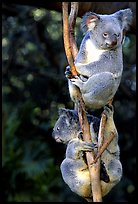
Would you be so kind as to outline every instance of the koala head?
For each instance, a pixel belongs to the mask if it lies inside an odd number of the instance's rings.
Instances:
[[[92,12],[88,12],[83,16],[81,26],[82,31],[84,32],[88,31],[90,34],[90,36],[95,44],[99,49],[113,49],[121,45],[121,44],[123,40],[123,33],[127,30],[128,30],[130,25],[132,21],[132,11],[129,9],[123,9],[125,10],[120,10],[112,14],[108,15],[100,15]]]
[[[52,136],[57,142],[68,143],[71,139],[78,138],[81,134],[81,129],[77,112],[78,111],[62,108],[60,109],[59,110],[59,117],[53,129]],[[99,129],[100,119],[91,115],[88,114],[87,116],[88,118],[88,122],[93,124],[94,131],[97,133]]]
[[[59,109],[59,117],[53,129],[52,136],[57,142],[68,143],[71,139],[76,138],[77,138],[80,132],[81,132],[81,128],[80,128],[78,116],[76,111],[75,110],[71,110],[63,108],[61,109]]]

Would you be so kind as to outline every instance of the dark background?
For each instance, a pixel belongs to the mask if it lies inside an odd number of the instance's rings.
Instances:
[[[65,150],[65,145],[56,143],[52,138],[52,130],[58,117],[58,108],[63,107],[73,109],[73,103],[70,98],[68,90],[67,81],[64,74],[65,68],[68,65],[63,44],[62,13],[37,7],[9,4],[3,3],[2,8],[2,195],[3,201],[12,202],[87,202],[69,190],[67,185],[63,182],[60,171],[60,164],[64,158]],[[124,70],[120,86],[115,96],[113,104],[115,109],[114,119],[119,135],[119,142],[121,153],[120,157],[123,167],[123,176],[120,182],[104,199],[104,201],[116,202],[131,202],[135,200],[136,172],[136,81],[136,38],[135,33],[128,32],[123,46],[124,64]],[[81,18],[77,18],[76,35],[78,48],[82,39],[82,34],[79,28]]]

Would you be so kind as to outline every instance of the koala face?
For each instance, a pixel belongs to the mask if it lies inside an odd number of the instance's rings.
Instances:
[[[129,9],[123,9],[125,10],[120,10],[112,14],[108,15],[99,15],[95,13],[91,12],[87,12],[84,16],[82,20],[81,27],[83,32],[89,31],[91,35],[91,38],[95,44],[99,49],[114,49],[119,46],[121,45],[123,38],[123,32],[128,29],[132,21],[132,11]]]
[[[80,133],[80,127],[78,118],[77,113],[73,110],[64,109],[60,109],[59,112],[59,117],[53,129],[52,136],[56,141],[57,142],[68,143],[71,139],[79,137],[78,136],[79,131]]]
[[[57,142],[67,143],[68,142],[68,138],[67,135],[69,135],[68,131],[66,131],[67,124],[66,117],[64,116],[60,116],[56,123],[55,124],[54,128],[53,129],[52,136],[56,141]]]
[[[114,49],[119,46],[120,46],[123,39],[123,31],[120,25],[118,20],[116,18],[112,17],[109,18],[104,16],[105,17],[102,17],[100,21],[99,21],[95,27],[91,32],[92,33],[92,37],[94,40],[95,45],[100,49]],[[102,30],[101,28],[102,26]]]

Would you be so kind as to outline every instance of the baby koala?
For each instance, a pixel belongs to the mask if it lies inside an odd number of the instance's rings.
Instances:
[[[84,153],[87,151],[93,151],[97,146],[97,142],[98,132],[100,121],[98,118],[91,115],[87,115],[90,125],[90,129],[92,137],[92,143],[84,142],[81,137],[82,135],[77,112],[75,110],[63,109],[59,109],[59,117],[53,129],[52,137],[58,142],[61,142],[67,144],[66,155],[65,159],[63,161],[60,166],[63,179],[73,192],[86,199],[92,199],[91,189],[90,178],[89,172]],[[120,153],[118,143],[118,134],[114,123],[113,116],[113,106],[111,109],[105,106],[104,111],[107,117],[106,127],[105,128],[104,137],[105,141],[109,136],[112,131],[115,135],[115,137],[107,148],[103,153],[101,157],[101,182],[102,196],[105,196],[120,180],[122,176],[122,166],[119,157]]]

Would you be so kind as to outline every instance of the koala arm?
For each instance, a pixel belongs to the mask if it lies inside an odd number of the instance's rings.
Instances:
[[[92,143],[85,142],[80,139],[76,138],[77,139],[73,139],[68,143],[66,151],[66,158],[71,158],[69,159],[77,160],[81,158],[83,154],[84,151],[92,151],[95,149],[93,148],[97,148],[95,147],[97,146]]]
[[[76,69],[79,74],[88,78],[95,74],[103,72],[110,72],[116,75],[116,74],[121,76],[122,75],[123,67],[121,57],[122,53],[119,51],[118,50],[118,54],[120,57],[121,58],[117,60],[119,61],[114,60],[116,53],[113,53],[113,51],[107,51],[103,54],[97,54],[97,57],[95,57],[96,53],[95,54],[91,53],[89,53],[93,56],[89,57],[92,59],[88,61],[85,61],[81,62],[80,58],[82,57],[78,56],[78,60],[77,58],[75,62]],[[79,52],[78,55],[80,55]]]

